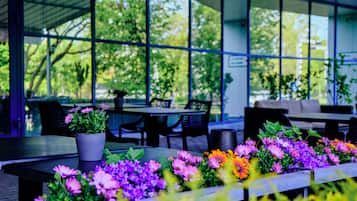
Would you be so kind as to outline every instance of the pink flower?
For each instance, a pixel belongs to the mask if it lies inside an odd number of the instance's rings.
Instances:
[[[336,146],[336,150],[343,153],[347,153],[349,150],[345,143],[339,141]]]
[[[66,186],[67,191],[73,195],[79,194],[83,191],[81,191],[81,186],[79,182],[80,181],[78,181],[73,177],[68,179],[67,179],[65,183],[65,188]]]
[[[73,119],[73,114],[68,114],[65,118],[65,124],[69,124]]]
[[[102,170],[99,170],[94,174],[91,183],[90,181],[90,185],[94,185],[96,188],[98,196],[100,194],[101,194],[107,199],[117,198],[116,197],[116,192],[120,186],[119,187],[119,183],[115,180],[113,178],[110,174],[107,173]]]
[[[41,196],[38,197],[33,200],[36,201],[46,201],[46,199],[45,199]]]
[[[339,158],[337,158],[339,157],[334,154],[330,153],[329,155],[328,153],[328,156],[330,160],[333,164],[339,164],[340,162]]]
[[[217,169],[218,168],[221,166],[222,161],[221,161],[216,158],[210,158],[208,161],[208,166],[211,168]]]
[[[271,169],[273,171],[278,174],[282,173],[282,165],[279,163],[274,163]]]
[[[269,145],[267,148],[271,154],[275,157],[279,159],[282,159],[284,157],[284,153],[278,146],[274,145]]]
[[[75,107],[67,111],[71,113],[79,111],[79,110],[82,108],[78,106],[76,107]]]
[[[252,140],[247,140],[246,139],[245,144],[249,146],[254,146],[255,148],[256,142]]]
[[[161,164],[153,160],[150,160],[148,163],[149,169],[153,172],[155,172],[160,169],[161,165]]]
[[[103,110],[108,110],[110,107],[108,104],[102,103],[100,105],[99,103],[99,108],[101,108]]]
[[[84,113],[88,113],[93,111],[93,108],[85,107],[87,108],[82,109],[81,112]]]
[[[189,160],[192,156],[189,152],[182,150],[178,151],[177,154],[178,158],[184,160],[185,161]]]
[[[274,139],[268,138],[263,138],[262,141],[263,144],[266,145],[274,144],[275,140],[274,142]]]
[[[180,159],[174,159],[172,163],[172,166],[174,170],[174,172],[176,171],[178,172],[185,168],[186,165],[185,162]]]
[[[325,153],[330,154],[331,153],[331,149],[328,147],[324,147],[324,149],[323,149]]]
[[[197,167],[189,165],[190,166],[187,166],[183,169],[182,174],[184,180],[187,181],[191,181],[194,175],[197,174],[198,170]]]
[[[78,171],[66,166],[62,165],[57,165],[53,170],[57,173],[63,178],[65,178],[75,176],[79,173]]]

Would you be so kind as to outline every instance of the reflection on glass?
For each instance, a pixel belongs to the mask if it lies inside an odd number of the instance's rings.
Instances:
[[[6,134],[10,134],[10,111],[9,113],[10,107],[9,92],[10,92],[9,59],[9,45],[7,40],[9,40],[7,38],[3,38],[2,37],[3,41],[0,40],[0,123],[0,136]],[[4,37],[4,35],[8,35],[6,30],[0,30],[1,33]]]
[[[221,17],[220,12],[221,8],[220,1],[198,1],[194,0],[192,3],[192,47],[197,48],[201,48],[219,50],[221,45],[220,46],[221,36]]]
[[[250,61],[250,105],[253,105],[255,101],[260,100],[272,99],[275,100],[279,98],[279,59],[259,58],[251,58]]]
[[[327,72],[326,65],[327,61],[322,61],[312,60],[310,66],[311,71],[310,88],[310,98],[313,99],[317,99],[322,104],[326,104],[328,103],[327,98],[327,75],[328,77]]]
[[[284,0],[283,4],[282,21],[282,55],[286,56],[307,57],[308,53],[308,10],[308,2],[301,0]]]
[[[101,0],[96,2],[96,37],[102,39],[107,39],[123,41],[138,42],[145,42],[146,38],[146,22],[145,1],[141,0],[123,0],[119,1],[113,0]]]
[[[188,55],[187,51],[176,50],[166,49],[151,49],[151,62],[150,77],[151,97],[172,98],[174,101],[176,106],[183,106],[187,103],[188,91]]]
[[[282,99],[307,99],[308,93],[308,75],[307,68],[308,64],[307,60],[300,59],[294,60],[296,59],[284,59],[283,58],[282,63],[281,89]]]
[[[214,119],[210,120],[219,120],[219,116],[221,113],[220,107],[221,103],[220,99],[221,95],[220,91],[221,87],[220,81],[221,79],[221,74],[220,67],[221,69],[220,59],[221,55],[202,53],[193,53],[192,58],[193,63],[192,64],[192,82],[193,86],[192,93],[192,97],[196,99],[203,100],[212,100],[212,106],[211,113]]]
[[[324,58],[333,57],[333,32],[334,8],[333,6],[324,4],[312,3],[311,27],[311,42],[310,46],[311,50],[311,58]]]
[[[150,0],[150,10],[151,14],[150,19],[150,25],[151,43],[156,44],[177,46],[181,46],[188,47],[188,0],[178,0],[174,1],[170,0]]]
[[[265,1],[256,0],[252,0],[251,4],[250,17],[250,39],[251,53],[256,54],[279,55],[279,21],[280,17],[279,10],[279,0]]]

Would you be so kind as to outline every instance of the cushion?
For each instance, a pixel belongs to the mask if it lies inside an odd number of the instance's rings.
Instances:
[[[308,130],[308,129],[312,129],[312,124],[311,122],[295,121],[291,121],[289,122],[293,125],[291,126],[295,126],[301,129]]]
[[[260,108],[265,108],[282,109],[287,109],[288,111],[288,105],[286,101],[269,100],[263,100],[259,101],[256,101],[254,105],[255,107]]]
[[[319,100],[301,100],[301,104],[302,112],[305,113],[319,113],[320,111],[320,105],[318,101]]]
[[[291,100],[287,101],[283,101],[288,105],[288,113],[291,114],[297,114],[302,112],[302,109],[301,104],[299,100]]]

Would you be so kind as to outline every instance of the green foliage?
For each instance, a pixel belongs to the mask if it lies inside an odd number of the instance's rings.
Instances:
[[[198,168],[199,168],[200,172],[201,170],[202,178],[203,182],[202,187],[206,187],[222,185],[223,184],[222,180],[218,178],[217,173],[216,171],[208,166],[208,160],[203,160],[202,164],[201,162]]]
[[[106,161],[109,164],[117,163],[122,160],[132,160],[132,161],[136,160],[140,160],[144,155],[144,149],[134,149],[130,147],[128,151],[125,153],[121,153],[115,154],[111,153],[109,149],[105,148],[104,153]]]
[[[83,110],[79,110],[73,113],[70,113],[66,118],[72,115],[72,118],[69,124],[69,128],[72,132],[79,133],[94,134],[99,133],[103,133],[105,130],[106,126],[106,122],[108,118],[107,114],[103,111],[99,110],[94,110],[90,109],[92,111],[88,112],[83,112],[81,111]],[[84,110],[90,108],[85,108]]]
[[[258,136],[260,139],[267,138],[276,138],[280,135],[282,135],[288,138],[288,139],[297,140],[301,140],[302,138],[302,133],[299,128],[295,127],[292,127],[288,128],[282,125],[278,122],[272,122],[268,121],[264,124],[264,128],[263,130],[261,129],[260,128]]]

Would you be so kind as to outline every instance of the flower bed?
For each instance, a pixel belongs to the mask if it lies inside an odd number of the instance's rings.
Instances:
[[[277,124],[267,122],[265,131],[259,134],[260,141],[247,140],[244,144],[238,145],[234,151],[227,151],[215,150],[205,153],[201,156],[196,156],[186,151],[178,151],[177,154],[160,163],[152,160],[142,163],[138,161],[143,155],[143,150],[135,150],[131,149],[125,154],[112,154],[106,150],[106,160],[92,172],[88,174],[59,165],[55,167],[55,181],[49,184],[50,194],[37,198],[37,201],[46,200],[86,200],[90,198],[94,200],[119,200],[123,198],[130,200],[137,200],[154,197],[164,192],[180,192],[200,188],[205,188],[201,193],[207,198],[224,191],[223,184],[234,186],[233,190],[229,192],[229,196],[244,197],[243,186],[237,186],[237,182],[249,179],[249,174],[253,178],[256,171],[263,174],[270,173],[270,177],[253,181],[248,189],[249,196],[253,194],[257,196],[274,193],[274,185],[280,192],[310,186],[311,172],[317,183],[339,180],[343,176],[337,176],[336,170],[341,169],[341,173],[350,176],[357,176],[357,169],[354,164],[348,164],[356,161],[357,149],[355,145],[337,140],[329,140],[322,137],[315,146],[310,146],[301,136],[301,132],[295,128],[287,129]],[[311,132],[308,137],[318,137],[315,132]],[[186,196],[185,192],[179,196]],[[345,164],[337,166],[340,162]]]

